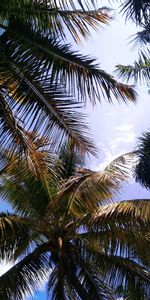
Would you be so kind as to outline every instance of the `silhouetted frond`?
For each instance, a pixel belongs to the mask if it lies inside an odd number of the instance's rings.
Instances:
[[[143,24],[141,23],[149,21],[150,15],[150,4],[149,0],[124,0],[124,3],[122,3],[122,10],[125,14],[127,19],[128,18],[129,18],[136,22],[138,24]]]
[[[28,222],[27,222],[22,218],[16,215],[12,214],[5,213],[1,213],[0,216],[0,259],[7,260],[12,259],[17,249],[21,247],[23,243],[26,243],[26,248],[27,248],[30,242],[30,238],[29,231],[30,233]]]
[[[137,161],[134,172],[135,180],[141,184],[146,188],[149,189],[150,187],[150,132],[146,132],[140,137],[138,145],[137,157]]]
[[[31,295],[35,289],[46,277],[49,265],[48,264],[48,258],[44,252],[46,252],[48,248],[47,245],[42,245],[37,248],[31,253],[24,258],[13,266],[10,270],[3,274],[0,278],[0,296],[2,300],[22,300],[24,295]]]

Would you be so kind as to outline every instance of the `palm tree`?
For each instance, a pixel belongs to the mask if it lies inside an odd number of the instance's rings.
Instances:
[[[0,5],[0,104],[0,119],[1,123],[0,132],[0,143],[6,149],[21,155],[22,152],[26,153],[26,158],[30,158],[30,151],[32,147],[28,133],[29,129],[51,139],[57,149],[66,138],[73,139],[74,143],[83,151],[94,153],[94,149],[93,142],[89,139],[88,132],[83,114],[79,113],[79,110],[89,98],[93,104],[104,96],[109,102],[113,101],[113,97],[119,100],[128,101],[126,100],[135,101],[135,91],[129,86],[116,81],[113,77],[98,67],[94,59],[73,51],[67,41],[68,33],[76,42],[80,42],[81,37],[86,38],[90,33],[90,28],[97,30],[100,24],[107,24],[110,18],[109,10],[107,8],[95,9],[92,3],[89,6],[88,1],[77,1],[76,5],[73,1],[54,1],[22,0],[18,1],[14,0],[1,0]]]
[[[149,222],[150,202],[143,200],[118,202],[114,203],[112,198],[117,192],[124,179],[126,179],[128,171],[125,162],[132,159],[131,154],[120,157],[115,160],[101,172],[96,172],[83,168],[83,159],[75,149],[72,143],[63,147],[59,156],[52,160],[46,149],[40,147],[40,142],[37,138],[35,145],[39,145],[37,162],[40,162],[40,168],[37,167],[36,175],[28,169],[26,160],[19,161],[14,155],[11,161],[5,157],[5,163],[1,174],[0,189],[2,198],[10,202],[13,208],[13,213],[0,213],[0,255],[1,259],[14,261],[14,266],[0,277],[0,299],[5,300],[21,300],[24,295],[32,293],[43,280],[47,281],[47,288],[50,299],[82,299],[86,300],[95,299],[114,299],[114,292],[119,284],[123,284],[124,288],[135,292],[138,286],[149,295],[150,281],[149,262]],[[54,172],[50,172],[53,165]],[[147,251],[143,251],[146,247]]]

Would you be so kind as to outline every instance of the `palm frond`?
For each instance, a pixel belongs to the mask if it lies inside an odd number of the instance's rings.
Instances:
[[[13,258],[14,254],[18,248],[22,247],[22,244],[25,242],[28,246],[30,242],[30,228],[28,224],[25,220],[25,219],[19,217],[13,214],[7,213],[1,213],[0,216],[0,259],[4,260],[6,259],[8,260]]]
[[[126,290],[131,289],[129,290],[136,291],[137,291],[137,287],[141,287],[145,290],[142,291],[147,293],[148,296],[150,292],[150,274],[148,270],[134,261],[128,258],[125,258],[117,256],[110,255],[110,256],[105,255],[101,254],[103,255],[98,255],[99,257],[99,268],[97,264],[97,266],[102,274],[103,271],[103,275],[105,279],[106,277],[109,283],[109,284],[113,286],[114,288],[121,284],[125,287]],[[132,280],[132,287],[130,284]]]
[[[110,103],[114,96],[117,100],[128,101],[135,101],[136,97],[136,93],[132,87],[116,81],[115,78],[99,68],[94,59],[89,57],[84,56],[76,52],[71,51],[70,45],[64,45],[52,38],[43,37],[40,33],[34,34],[30,29],[26,28],[19,24],[13,23],[7,32],[9,43],[7,43],[8,52],[12,51],[11,59],[16,65],[17,62],[22,65],[25,61],[25,69],[30,66],[32,73],[35,68],[36,73],[43,69],[44,72],[50,73],[49,82],[57,84],[61,82],[70,89],[71,93],[74,94],[76,89],[78,92],[78,97],[85,100],[88,96],[94,104],[97,97],[100,101],[103,95]],[[10,44],[10,36],[13,42],[14,37],[16,42]],[[7,40],[6,38],[5,45]]]
[[[18,153],[13,153],[6,151],[0,151],[0,166],[1,168],[0,173],[1,177],[0,190],[1,199],[5,199],[6,201],[10,202],[12,206],[20,212],[33,213],[33,210],[39,211],[41,213],[45,211],[45,207],[51,199],[52,194],[56,189],[57,182],[60,180],[60,162],[55,163],[57,155],[53,153],[53,147],[49,149],[49,141],[43,137],[42,138],[28,131],[29,142],[32,147],[30,150],[30,157],[26,157],[26,155],[18,156]],[[40,197],[39,190],[42,195]],[[8,188],[9,185],[10,191]],[[29,201],[26,199],[30,199]]]
[[[136,224],[145,224],[149,224],[150,218],[150,200],[148,199],[133,199],[135,200],[124,201],[108,205],[101,207],[93,214],[92,221],[93,222],[97,224],[102,224],[101,222],[108,220],[112,222],[112,221],[117,223],[122,221],[131,223]]]
[[[28,123],[27,129],[29,130],[31,127],[35,132],[41,128],[41,133],[45,133],[49,138],[55,141],[57,140],[57,148],[64,141],[65,137],[69,136],[75,143],[79,147],[81,151],[86,151],[90,152],[94,155],[94,147],[93,143],[87,136],[88,127],[85,126],[83,114],[79,113],[77,110],[81,105],[69,97],[62,93],[62,89],[58,88],[58,86],[56,90],[56,85],[49,86],[48,78],[45,80],[38,78],[34,79],[29,73],[25,75],[16,65],[11,65],[11,74],[6,71],[5,76],[5,82],[7,82],[10,95],[12,101],[11,106],[15,107],[17,116],[18,114],[24,122]],[[14,87],[12,91],[11,87],[11,83]],[[22,94],[24,95],[22,99]]]
[[[116,70],[119,76],[120,76],[124,79],[128,80],[132,79],[136,82],[138,81],[142,82],[142,81],[146,83],[148,85],[150,81],[150,64],[149,53],[148,51],[148,56],[143,53],[142,52],[137,62],[136,60],[133,66],[131,65],[128,66],[118,65]]]
[[[39,136],[32,132],[27,132],[20,124],[20,122],[14,114],[11,106],[9,106],[9,100],[6,96],[6,100],[2,93],[0,93],[0,100],[1,104],[0,113],[1,126],[0,127],[0,143],[2,146],[0,161],[0,165],[2,165],[1,169],[1,173],[3,173],[3,163],[5,167],[9,164],[14,164],[15,160],[17,160],[16,164],[22,159],[26,159],[29,169],[37,175],[42,174],[43,169],[47,162],[50,164],[50,157],[51,159],[51,170],[54,171],[52,160],[54,155],[50,151],[43,151],[44,146],[48,146],[49,143],[48,140]],[[49,157],[48,155],[49,152]]]
[[[1,199],[3,199],[10,203],[15,210],[22,213],[33,215],[37,214],[39,216],[43,215],[45,211],[46,207],[49,202],[51,198],[51,194],[49,190],[51,185],[51,190],[54,189],[54,179],[50,173],[46,170],[42,172],[42,176],[35,176],[34,172],[29,172],[29,170],[26,162],[19,162],[19,165],[17,165],[18,161],[14,161],[16,162],[9,165],[7,171],[1,177],[0,191]]]
[[[149,261],[150,233],[150,229],[149,225],[141,224],[134,223],[130,221],[126,217],[121,220],[117,217],[116,220],[110,218],[110,220],[106,218],[102,223],[98,222],[97,227],[93,226],[91,227],[84,224],[84,233],[78,233],[76,238],[83,242],[83,245],[90,249],[93,247],[98,251],[104,252],[108,254],[120,256],[129,258],[134,258],[140,264],[147,266],[149,266]],[[145,253],[145,248],[147,250]]]
[[[150,132],[145,132],[142,137],[140,137],[138,145],[137,156],[137,161],[136,163],[134,172],[135,180],[141,184],[145,187],[149,189],[150,187]]]
[[[115,194],[119,189],[122,182],[127,179],[128,168],[135,154],[136,153],[132,152],[117,158],[105,168],[105,170],[100,172],[96,172],[86,169],[80,167],[77,171],[77,175],[68,179],[67,181],[64,181],[62,185],[60,185],[58,192],[49,206],[48,210],[55,207],[61,209],[65,208],[66,211],[74,213],[86,213],[91,212],[99,206],[101,202],[106,202],[110,201]]]
[[[62,179],[69,179],[69,177],[74,176],[76,172],[76,170],[79,166],[81,167],[84,163],[84,156],[78,150],[75,146],[72,141],[69,140],[68,143],[65,143],[60,150],[59,155],[59,159],[60,159],[62,171],[61,174]]]
[[[49,277],[48,286],[48,292],[50,296],[51,296],[53,300],[65,300],[67,299],[65,295],[65,280],[66,282],[65,276],[64,267],[60,260],[59,262],[52,271]]]
[[[4,146],[3,147],[7,149],[7,148],[12,150],[12,154],[15,150],[17,153],[16,148],[18,148],[18,152],[19,154],[24,153],[27,158],[31,149],[31,144],[30,144],[28,136],[24,129],[23,129],[17,120],[9,106],[9,99],[6,98],[8,97],[1,92],[0,93],[0,101],[1,105],[0,110],[0,120],[1,124],[0,129],[0,134],[1,138],[0,139],[0,144]]]
[[[52,35],[56,37],[61,36],[63,39],[66,35],[65,31],[68,30],[76,41],[79,41],[81,36],[85,37],[90,34],[90,28],[97,30],[101,23],[107,24],[110,18],[109,14],[110,10],[109,8],[105,7],[94,9],[94,3],[92,3],[91,8],[87,6],[83,7],[85,1],[81,6],[81,1],[78,2],[78,10],[75,3],[70,4],[62,1],[58,2],[54,1],[50,3],[45,3],[45,1],[39,3],[31,1],[27,2],[23,1],[21,6],[17,4],[8,1],[7,4],[3,2],[1,3],[0,8],[1,13],[0,14],[1,18],[0,27],[7,29],[12,19],[14,18],[19,21],[23,24],[30,26],[34,32],[40,31],[48,35]],[[6,20],[8,21],[6,27],[4,24]]]
[[[137,32],[135,35],[132,36],[134,37],[132,41],[133,43],[134,41],[134,46],[138,46],[138,44],[141,48],[141,46],[145,47],[149,45],[150,41],[150,23],[146,24],[148,23],[142,25],[142,30]]]
[[[150,5],[149,0],[125,0],[123,4],[122,5],[122,11],[126,14],[126,18],[129,18],[136,22],[136,23],[140,25],[141,24],[144,22],[145,22],[149,21],[150,13]]]
[[[126,153],[117,157],[112,161],[105,167],[104,171],[112,173],[112,175],[117,177],[123,180],[129,178],[130,173],[130,169],[131,169],[133,163],[136,156],[136,151],[131,151],[133,152]]]
[[[119,285],[123,285],[125,289],[137,292],[138,291],[137,287],[143,288],[143,292],[149,294],[150,290],[150,274],[148,266],[144,266],[138,256],[134,256],[134,252],[131,251],[127,253],[122,251],[117,251],[117,253],[111,252],[113,246],[109,249],[108,245],[106,245],[106,250],[103,245],[101,248],[101,242],[95,244],[90,242],[89,244],[86,244],[86,250],[82,254],[86,262],[90,263],[94,270],[94,271],[98,278],[100,278],[115,290]],[[130,286],[131,281],[133,281],[133,286]]]
[[[89,294],[83,286],[77,275],[71,270],[69,271],[71,272],[67,272],[67,278],[68,280],[74,288],[77,294],[80,298],[81,299],[90,300],[91,298]]]
[[[39,284],[40,283],[45,279],[48,271],[49,266],[48,262],[48,258],[45,252],[47,252],[49,247],[47,244],[38,247],[31,253],[16,264],[8,271],[1,276],[0,279],[0,296],[2,300],[21,300],[26,295],[31,295],[32,293]]]
[[[100,300],[98,299],[105,300],[114,300],[113,294],[109,287],[105,284],[106,283],[95,275],[97,275],[92,268],[89,262],[84,262],[84,260],[81,260],[80,263],[79,278],[82,283],[82,284],[85,289],[89,294],[91,298],[91,299]]]
[[[80,36],[86,38],[86,37],[91,35],[90,33],[90,29],[98,30],[101,24],[108,24],[108,23],[111,18],[109,14],[110,10],[106,8],[99,8],[101,9],[93,10],[64,10],[54,9],[52,12],[52,21],[53,23],[52,34],[56,35],[56,33],[61,36],[65,38],[66,38],[65,30],[69,31],[76,42],[80,42]]]
[[[72,293],[70,295],[70,288],[73,293],[73,296],[78,297],[78,296],[82,299],[89,300],[90,296],[86,290],[83,286],[76,273],[76,269],[77,269],[76,265],[74,263],[72,255],[74,253],[71,253],[69,257],[66,252],[64,256],[62,262],[60,258],[59,260],[55,266],[50,276],[48,284],[48,288],[50,295],[52,295],[53,299],[57,300],[61,299],[68,300],[72,299],[73,300],[75,298],[72,298]],[[68,248],[66,251],[68,252]]]

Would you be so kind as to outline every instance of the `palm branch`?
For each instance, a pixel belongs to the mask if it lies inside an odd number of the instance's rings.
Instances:
[[[149,13],[150,5],[149,0],[145,0],[137,1],[139,0],[134,0],[128,1],[130,0],[125,0],[123,4],[122,2],[122,11],[126,14],[126,18],[129,18],[136,22],[138,24],[142,24],[144,22],[149,21]]]
[[[25,244],[25,249],[26,249],[28,245],[31,241],[30,242],[29,230],[28,226],[29,220],[28,221],[16,215],[7,213],[1,213],[0,216],[0,259],[3,260],[8,260],[13,258],[19,247],[22,247],[23,243]]]
[[[138,81],[142,82],[142,81],[148,85],[150,80],[150,64],[149,53],[148,51],[148,55],[141,53],[141,54],[138,61],[135,61],[134,65],[133,66],[131,65],[127,66],[119,65],[117,66],[117,70],[116,70],[119,75],[120,76],[125,79],[129,80],[132,79],[136,82]]]
[[[75,39],[79,40],[80,36],[85,37],[90,34],[88,26],[90,26],[95,29],[99,28],[98,27],[99,23],[107,23],[111,17],[109,15],[110,9],[106,7],[98,8],[97,10],[91,2],[91,7],[86,5],[86,1],[84,1],[82,6],[81,2],[76,3],[70,2],[67,3],[63,1],[58,2],[54,1],[50,3],[43,1],[39,3],[32,0],[30,1],[24,1],[20,7],[15,1],[11,2],[9,0],[6,4],[3,0],[1,3],[1,25],[5,30],[8,24],[5,20],[9,20],[10,16],[11,15],[15,16],[25,24],[30,24],[35,31],[40,30],[47,32],[47,30],[52,34],[66,38],[65,29],[67,29],[72,35]]]
[[[113,222],[116,220],[116,222],[119,222],[124,217],[132,222],[132,218],[138,222],[145,223],[149,222],[150,208],[150,204],[149,199],[136,199],[134,200],[118,202],[108,205],[100,207],[99,210],[96,211],[93,216],[93,222],[101,222],[102,219],[104,223],[108,217],[110,221]]]
[[[139,139],[139,142],[137,148],[137,160],[134,171],[135,180],[141,184],[145,187],[149,189],[150,187],[150,175],[149,171],[150,159],[150,134],[149,132],[145,132]]]
[[[28,295],[32,293],[34,288],[38,286],[41,281],[46,277],[48,269],[48,258],[44,252],[48,249],[48,245],[44,245],[40,246],[31,253],[27,255],[27,256],[17,263],[9,270],[4,274],[1,276],[0,285],[0,293],[1,299],[14,299],[18,300],[22,299],[24,294]]]
[[[134,37],[133,41],[136,47],[137,45],[145,47],[149,45],[150,41],[150,23],[146,23],[141,25],[142,29],[143,30],[138,31],[133,37]]]
[[[130,101],[135,101],[136,95],[132,87],[118,82],[110,75],[98,67],[94,59],[71,50],[70,46],[65,42],[60,42],[64,38],[65,26],[69,29],[75,40],[80,36],[86,36],[89,32],[90,27],[96,29],[100,22],[105,23],[109,20],[108,10],[103,8],[98,10],[92,9],[85,2],[85,7],[79,2],[80,9],[75,9],[74,3],[70,1],[70,9],[63,1],[58,4],[57,2],[50,3],[31,1],[21,1],[19,6],[15,1],[2,1],[0,5],[0,25],[3,30],[0,37],[1,68],[0,71],[0,85],[1,97],[4,103],[3,108],[10,116],[4,120],[4,114],[1,109],[2,131],[5,137],[1,140],[9,147],[8,141],[11,136],[11,150],[16,147],[16,138],[19,144],[19,151],[23,150],[27,157],[28,149],[27,144],[28,140],[25,135],[25,131],[31,130],[44,134],[55,141],[57,148],[66,139],[71,138],[80,149],[89,152],[94,153],[93,143],[89,138],[87,133],[88,129],[85,125],[84,116],[78,112],[82,105],[80,100],[84,101],[89,97],[93,103],[104,95],[110,103],[114,96],[117,100]],[[14,123],[19,129],[14,132]],[[75,101],[74,96],[79,99]],[[8,104],[7,111],[6,110],[6,104]]]

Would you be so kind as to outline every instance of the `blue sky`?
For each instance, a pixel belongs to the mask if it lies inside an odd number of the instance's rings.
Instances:
[[[115,157],[119,155],[135,149],[138,137],[150,127],[149,121],[150,99],[145,87],[139,87],[137,88],[139,95],[137,105],[131,104],[126,105],[122,103],[120,104],[115,101],[113,105],[109,105],[103,100],[101,106],[98,102],[95,108],[88,104],[86,110],[88,115],[88,119],[93,135],[95,141],[100,150],[99,153],[99,159],[92,158],[89,163],[90,167],[97,170],[102,168]],[[134,24],[128,22],[125,24],[124,19],[117,14],[109,26],[103,26],[103,29],[96,33],[92,31],[92,37],[87,40],[82,46],[78,47],[85,54],[89,54],[93,57],[96,57],[98,62],[102,68],[108,72],[113,73],[116,64],[128,64],[133,62],[137,57],[137,51],[131,52],[131,43],[129,46],[129,36],[134,34],[136,31]],[[150,198],[149,192],[137,185],[132,181],[126,185],[122,191],[121,197],[120,199],[146,198]],[[31,298],[26,298],[29,300],[47,300],[45,291],[39,291]],[[0,269],[2,270],[6,270],[6,265]],[[2,207],[3,210],[6,207]]]

